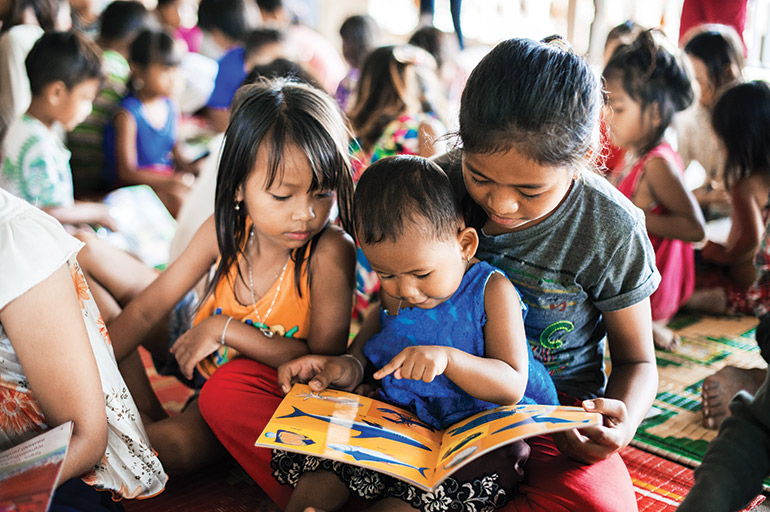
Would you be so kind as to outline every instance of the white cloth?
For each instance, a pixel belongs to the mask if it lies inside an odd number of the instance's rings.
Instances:
[[[100,489],[110,490],[115,497],[131,498],[152,496],[162,491],[168,478],[150,444],[136,407],[117,367],[107,331],[75,258],[83,244],[67,234],[56,220],[34,207],[0,189],[0,309],[44,280],[64,264],[68,263],[73,279],[73,293],[77,293],[81,303],[81,311],[101,378],[108,428],[107,448],[103,457],[91,471],[82,477],[86,483]],[[3,412],[0,422],[0,450],[6,449],[33,437],[48,428],[8,337],[0,323],[0,408]]]
[[[10,124],[27,110],[31,100],[30,86],[25,67],[25,59],[34,44],[42,35],[44,31],[41,27],[34,25],[17,25],[9,29],[0,39],[0,143]]]

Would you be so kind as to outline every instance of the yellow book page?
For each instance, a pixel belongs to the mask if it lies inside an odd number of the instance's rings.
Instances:
[[[280,404],[266,428],[257,441],[257,445],[314,455],[374,469],[404,480],[424,489],[430,489],[434,480],[434,472],[442,434],[422,422],[413,414],[386,403],[350,393],[327,389],[320,393],[313,393],[306,385],[296,384]]]
[[[465,463],[469,462],[494,449],[514,441],[542,434],[602,424],[602,416],[596,413],[588,413],[581,408],[575,407],[544,405],[516,405],[500,407],[481,412],[457,423],[446,429],[442,442],[434,481],[441,481]]]

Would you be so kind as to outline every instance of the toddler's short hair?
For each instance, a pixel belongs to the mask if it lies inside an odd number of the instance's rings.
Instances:
[[[89,79],[96,79],[103,80],[104,76],[101,59],[101,55],[98,47],[75,32],[46,32],[38,40],[29,53],[25,62],[31,90],[33,95],[41,94],[45,86],[61,80],[70,91],[77,85]]]
[[[356,237],[361,243],[373,244],[385,241],[395,241],[412,224],[429,236],[439,240],[456,235],[463,226],[462,212],[448,177],[438,165],[423,157],[404,155],[383,158],[370,165],[363,174],[357,186],[354,197],[353,222]]]

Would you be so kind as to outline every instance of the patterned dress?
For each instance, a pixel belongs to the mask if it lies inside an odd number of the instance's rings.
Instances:
[[[67,234],[56,220],[8,193],[0,189],[0,269],[4,269],[0,290],[0,309],[44,280],[64,264],[68,264],[101,379],[108,427],[108,438],[106,450],[101,460],[81,479],[93,488],[111,491],[114,499],[125,498],[150,497],[164,490],[167,477],[157,456],[151,447],[135,404],[118,370],[107,330],[75,258],[83,244]],[[0,451],[32,438],[49,427],[8,337],[0,323]]]

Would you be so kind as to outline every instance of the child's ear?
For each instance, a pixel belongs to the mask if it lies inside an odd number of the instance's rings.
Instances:
[[[56,81],[45,85],[42,92],[42,96],[47,100],[47,102],[53,106],[58,106],[62,102],[69,90],[63,81]]]
[[[655,102],[650,106],[649,112],[651,122],[654,127],[657,128],[659,127],[662,121],[661,109],[659,103]]]
[[[479,243],[479,239],[477,231],[471,227],[466,227],[459,232],[457,236],[458,242],[460,245],[463,259],[470,260],[476,253]]]

